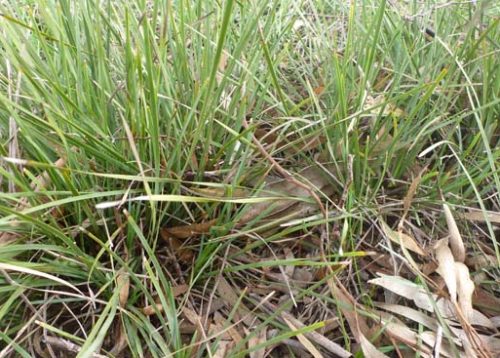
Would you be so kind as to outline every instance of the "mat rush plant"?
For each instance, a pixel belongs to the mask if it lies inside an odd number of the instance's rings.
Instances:
[[[394,1],[280,0],[221,1],[145,0],[2,0],[0,10],[0,357],[442,357],[496,357],[500,355],[499,325],[500,125],[500,3],[493,1]]]

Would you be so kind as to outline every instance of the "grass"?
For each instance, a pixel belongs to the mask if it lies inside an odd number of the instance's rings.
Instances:
[[[111,1],[0,1],[0,273],[0,356],[139,356],[156,357],[255,356],[266,350],[277,356],[333,352],[310,334],[313,330],[357,356],[373,356],[372,348],[393,356],[433,350],[427,341],[407,342],[385,320],[397,323],[414,333],[438,332],[406,317],[381,316],[379,302],[415,305],[384,288],[366,282],[381,273],[401,276],[437,294],[448,295],[441,277],[422,268],[433,261],[432,244],[449,233],[441,204],[450,204],[466,247],[468,265],[477,289],[495,302],[500,254],[497,238],[500,207],[500,104],[499,7],[494,1],[463,2],[313,1]],[[426,253],[420,256],[390,240],[384,225],[414,238]],[[456,327],[434,313],[451,356],[463,353],[453,339]],[[491,302],[473,298],[474,307],[488,317],[494,315]],[[494,330],[462,323],[467,334],[493,335]],[[483,214],[471,220],[471,208]]]

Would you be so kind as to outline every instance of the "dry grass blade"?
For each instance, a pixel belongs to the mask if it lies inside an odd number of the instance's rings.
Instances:
[[[465,261],[465,249],[463,241],[457,225],[452,213],[448,205],[444,202],[443,207],[447,223],[450,236],[450,244],[451,250],[456,261],[463,262]]]

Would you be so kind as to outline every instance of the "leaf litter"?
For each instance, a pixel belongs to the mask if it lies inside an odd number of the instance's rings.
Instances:
[[[321,230],[304,228],[300,235],[272,243],[274,253],[269,260],[283,263],[260,269],[252,266],[262,260],[262,254],[270,249],[270,245],[256,246],[248,251],[231,245],[231,264],[245,263],[247,276],[239,273],[229,281],[229,270],[217,276],[213,309],[202,316],[186,305],[182,311],[181,331],[186,336],[196,336],[196,350],[208,348],[208,342],[218,342],[210,355],[224,357],[244,345],[251,356],[260,357],[286,348],[318,357],[332,355],[346,357],[358,349],[369,357],[387,357],[378,347],[385,345],[401,345],[424,356],[430,356],[437,351],[444,356],[453,356],[453,349],[466,353],[478,352],[478,356],[495,356],[500,344],[495,336],[498,299],[472,280],[471,270],[479,270],[486,265],[495,266],[495,258],[468,252],[454,216],[480,223],[488,221],[496,225],[497,212],[470,211],[453,213],[447,203],[443,203],[442,208],[448,230],[446,238],[424,243],[413,235],[411,210],[425,171],[425,166],[413,179],[402,201],[402,210],[398,221],[394,221],[381,210],[377,220],[384,236],[399,247],[399,252],[379,250],[375,256],[373,246],[362,244],[367,250],[363,258],[368,263],[360,275],[376,275],[365,282],[392,292],[401,303],[386,302],[375,295],[373,305],[367,305],[351,294],[353,287],[348,282],[352,261],[347,257],[330,262],[319,253]],[[230,229],[228,238],[243,232],[258,236],[264,241],[301,222],[305,224],[318,220],[335,221],[335,215],[343,215],[337,208],[325,217],[325,203],[332,205],[341,191],[330,180],[338,168],[334,165],[309,165],[295,173],[279,170],[282,179],[269,174],[259,183],[248,182],[248,186],[237,189],[230,198],[226,197],[226,190],[215,187],[188,187],[189,191],[198,196],[195,201],[179,197],[182,202],[203,202],[203,197],[217,198],[218,203],[230,202],[239,206],[234,222],[222,230]],[[222,220],[215,216],[198,222],[161,228],[160,235],[180,266],[176,272],[187,276],[198,254],[200,238],[218,234]],[[292,311],[283,311],[275,318],[288,327],[291,337],[276,342],[276,331],[265,328],[252,331],[266,317],[273,314],[286,301],[294,303]],[[339,311],[324,310],[324,304],[308,295],[318,282],[329,289]],[[117,283],[120,288],[119,306],[126,308],[131,284],[129,276],[122,268],[117,275]],[[318,331],[302,333],[309,325],[345,319],[345,326],[336,324],[325,336]],[[197,292],[182,282],[173,286],[173,299],[180,302]],[[341,328],[348,330],[356,344],[347,350],[335,337]],[[167,310],[159,301],[142,308],[143,315],[153,317]],[[124,330],[117,324],[117,342],[112,352],[119,353],[126,347]],[[322,307],[319,314],[303,315],[311,302]],[[289,263],[306,258],[302,267]],[[428,331],[419,332],[418,325],[424,326]],[[395,268],[395,257],[403,265]],[[448,336],[443,336],[443,326],[448,330]],[[417,280],[424,280],[426,285],[417,284]],[[270,155],[264,150],[260,153],[265,157]],[[210,322],[208,326],[202,323],[207,318]],[[336,276],[343,277],[344,285]],[[256,305],[255,300],[266,303]]]
[[[267,270],[254,270],[254,274],[260,275],[271,282],[247,286],[243,289],[221,277],[217,279],[217,294],[224,301],[226,309],[234,310],[232,321],[236,326],[229,336],[233,343],[226,342],[222,346],[230,355],[231,347],[235,348],[258,321],[255,311],[244,303],[252,298],[272,295],[271,300],[294,300],[287,289],[280,288],[285,274],[292,290],[305,289],[324,277],[354,339],[366,356],[388,357],[377,348],[382,344],[403,344],[413,351],[429,357],[437,350],[444,356],[452,357],[454,349],[483,352],[487,356],[492,356],[498,347],[498,339],[484,334],[495,330],[490,314],[483,314],[474,307],[489,306],[494,297],[484,290],[477,290],[466,262],[473,263],[467,255],[464,243],[456,222],[447,204],[443,204],[443,211],[448,230],[448,236],[424,247],[406,227],[411,208],[424,170],[413,181],[403,201],[403,213],[396,230],[392,228],[385,219],[379,219],[383,234],[401,249],[401,258],[410,270],[399,269],[409,278],[386,274],[370,279],[368,283],[388,290],[410,304],[394,304],[375,301],[373,306],[361,305],[338,280],[331,280],[326,272],[316,277],[315,271],[284,264],[284,269],[273,274]],[[331,183],[324,167],[311,166],[295,174],[301,182],[310,185],[311,189],[307,189],[286,178],[280,180],[270,176],[254,195],[282,197],[273,201],[264,201],[246,205],[233,223],[234,232],[244,230],[270,238],[279,230],[280,224],[291,219],[298,221],[322,211],[309,192],[314,190],[325,198],[331,198],[337,191]],[[183,258],[182,242],[201,236],[210,236],[219,225],[219,219],[215,218],[198,223],[163,228],[161,234],[164,241],[177,240],[174,250]],[[314,358],[331,354],[349,357],[350,353],[332,339],[315,332],[296,334],[297,343]],[[291,262],[301,256],[296,248],[305,248],[296,238],[290,244],[277,246],[278,253],[272,259]],[[248,341],[248,347],[257,345],[276,350],[271,330],[258,330]],[[282,311],[279,319],[293,332],[307,326],[306,322]],[[268,352],[264,348],[251,351],[250,356],[260,357]],[[440,289],[434,273],[438,273],[445,285],[446,294]],[[249,268],[260,258],[247,255],[246,261]],[[234,263],[244,259],[245,255],[235,250]],[[412,282],[417,278],[416,274],[429,283],[425,286]],[[482,349],[471,337],[482,336]],[[447,327],[452,336],[443,336],[443,322]],[[269,303],[262,306],[261,311],[268,315],[272,312],[263,308],[273,306]],[[295,345],[287,339],[282,343],[293,350]],[[214,317],[218,317],[216,323],[221,324],[221,311],[217,310]],[[376,270],[380,263],[372,261],[370,271]],[[237,195],[247,195],[252,189],[243,189]],[[420,323],[428,330],[420,333],[417,328]],[[349,268],[348,261],[340,268],[340,272]],[[265,231],[259,231],[259,227],[267,227]],[[327,166],[327,170],[334,170],[333,166]],[[463,324],[465,328],[456,330]]]
[[[403,200],[403,210],[396,229],[392,229],[386,218],[379,217],[378,221],[385,237],[400,248],[400,258],[405,266],[398,269],[406,278],[382,270],[383,265],[391,269],[393,264],[375,260],[374,254],[366,255],[363,260],[371,260],[369,272],[386,272],[366,282],[392,292],[407,304],[386,303],[382,300],[373,302],[372,306],[359,302],[340,281],[331,277],[331,267],[338,271],[336,276],[350,269],[350,259],[333,263],[322,262],[317,250],[311,250],[311,243],[316,242],[314,231],[307,231],[306,237],[274,244],[276,251],[269,260],[283,261],[282,269],[251,269],[251,265],[260,261],[259,251],[252,250],[244,254],[233,246],[232,264],[245,259],[248,271],[260,277],[260,283],[241,286],[225,279],[225,273],[217,278],[216,300],[221,302],[206,317],[212,321],[206,328],[202,323],[204,318],[185,305],[182,312],[186,322],[181,323],[181,330],[186,335],[196,335],[197,348],[215,339],[219,339],[212,356],[226,356],[239,346],[245,345],[253,357],[267,356],[271,351],[278,351],[281,346],[273,341],[275,332],[264,328],[253,333],[252,328],[279,306],[272,306],[270,302],[259,307],[249,298],[272,299],[277,304],[290,300],[294,302],[297,294],[321,281],[330,288],[331,296],[336,302],[357,346],[366,356],[387,357],[377,348],[382,344],[402,344],[426,357],[437,350],[444,356],[453,356],[453,348],[466,353],[479,352],[479,356],[493,356],[500,346],[499,339],[491,335],[499,326],[494,324],[498,299],[473,281],[470,269],[479,270],[485,265],[495,266],[495,258],[482,255],[468,254],[453,213],[445,202],[442,207],[448,230],[448,236],[427,245],[427,249],[412,234],[412,229],[407,226],[413,201],[418,189],[424,168],[412,182]],[[245,198],[253,192],[252,196],[275,199],[248,201],[240,210],[230,232],[236,233],[242,230],[267,238],[288,227],[284,222],[298,222],[313,216],[317,221],[324,217],[316,198],[312,197],[312,191],[320,194],[323,202],[327,202],[339,192],[331,182],[330,174],[337,169],[332,165],[312,165],[292,175],[299,179],[268,177],[254,189],[248,187],[235,192],[236,198]],[[300,333],[309,324],[339,319],[331,310],[326,317],[296,317],[283,310],[277,319],[286,325],[294,338],[283,339],[282,344],[293,350],[307,352],[314,357],[333,356],[349,357],[351,353],[335,340],[333,333],[340,328],[339,324],[326,337],[317,331]],[[179,272],[187,274],[197,254],[199,237],[208,237],[217,232],[220,222],[218,217],[179,226],[164,226],[159,234],[182,267]],[[121,269],[117,276],[117,283],[120,288],[119,305],[126,308],[131,283],[128,275]],[[469,211],[454,215],[475,222],[496,221],[495,212]],[[223,203],[226,191],[200,188],[189,188],[196,195],[218,197]],[[193,292],[187,285],[181,284],[173,287],[173,299],[179,300]],[[112,352],[119,353],[126,347],[124,330],[117,323],[118,338]],[[142,307],[144,315],[153,316],[166,310],[160,302]],[[301,258],[305,255],[319,266],[299,266],[287,264]],[[416,275],[427,282],[426,287],[415,283]],[[443,322],[452,336],[442,337]],[[439,280],[432,274],[437,272],[444,282],[444,287],[439,288]],[[295,305],[295,313],[305,302],[302,297]],[[420,333],[416,329],[420,323],[428,330]],[[234,282],[246,282],[250,278],[241,276]],[[256,345],[263,347],[255,351],[250,348]],[[388,254],[379,251],[379,258]],[[281,286],[286,280],[288,288]]]

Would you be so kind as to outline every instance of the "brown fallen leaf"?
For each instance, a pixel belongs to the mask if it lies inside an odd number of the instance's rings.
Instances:
[[[311,202],[304,201],[305,198],[311,198],[311,189],[320,190],[323,194],[328,196],[333,193],[333,188],[323,170],[315,166],[311,166],[293,175],[300,178],[301,185],[297,185],[297,181],[286,179],[273,180],[273,178],[265,178],[268,182],[256,196],[269,195],[270,192],[283,197],[282,199],[248,205],[245,211],[235,225],[240,228],[257,218],[262,217],[261,223],[272,222],[279,223],[280,219],[285,220],[295,219],[308,216],[318,210],[318,205]],[[209,233],[210,228],[216,224],[219,219],[213,219],[205,222],[173,227],[165,227],[161,229],[161,237],[165,240],[171,240],[175,247],[179,242],[171,239],[185,239],[190,237]],[[312,189],[306,188],[303,183],[307,183]],[[328,170],[333,168],[325,167]]]
[[[495,267],[497,264],[496,257],[492,255],[488,255],[481,252],[476,254],[472,256],[468,256],[466,259],[465,264],[469,267],[473,268],[473,269],[478,271],[484,268],[489,267]]]
[[[494,316],[496,317],[492,317],[490,320],[492,323],[493,327],[497,328],[496,329],[500,328],[500,316]]]
[[[458,329],[454,327],[449,327],[454,334],[460,341],[459,345],[463,347],[465,352],[464,356],[469,357],[479,357],[483,358],[498,357],[500,352],[500,340],[492,335],[487,336],[483,335],[477,334],[477,332],[470,332],[470,328],[466,329]]]
[[[193,310],[185,306],[182,308],[182,312],[184,316],[190,323],[194,325],[198,325],[201,321],[201,317]]]
[[[293,278],[294,273],[296,268],[295,265],[286,265],[283,270],[286,277],[287,278]],[[285,255],[285,259],[291,261],[295,258],[293,252],[289,247],[284,247],[286,248],[283,248]]]
[[[191,353],[194,357],[200,348],[200,344],[196,344],[202,340],[206,339],[206,335],[205,328],[202,323],[202,319],[200,315],[193,309],[183,305],[182,310],[182,314],[192,325],[196,327],[196,331],[192,339],[193,343],[196,342]]]
[[[446,219],[450,236],[450,245],[455,261],[461,262],[465,262],[465,249],[463,241],[457,225],[452,213],[448,205],[445,202],[443,205],[443,210],[445,214]]]
[[[320,85],[320,86],[314,88],[313,91],[314,94],[319,95],[323,94],[324,90],[325,90],[325,86],[324,85]]]
[[[226,50],[223,50],[221,54],[218,66],[218,70],[216,73],[216,81],[219,86],[224,78],[224,74],[226,67],[229,54]]]
[[[117,356],[126,348],[128,344],[127,335],[123,322],[121,322],[121,318],[115,322],[115,329],[116,333],[114,339],[114,344],[110,351],[110,352],[113,356]]]
[[[214,322],[209,324],[208,333],[208,337],[221,339],[222,340],[231,340],[231,337],[226,328],[226,330],[225,330],[223,325]]]

